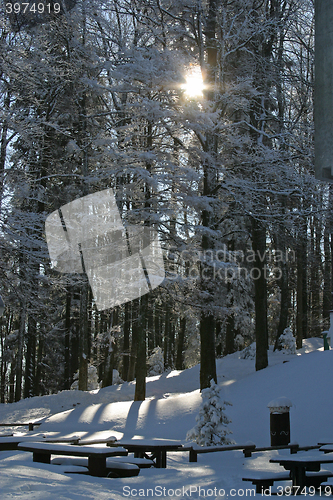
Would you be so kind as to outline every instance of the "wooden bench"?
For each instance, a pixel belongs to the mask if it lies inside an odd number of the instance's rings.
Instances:
[[[239,450],[243,451],[244,457],[251,457],[252,453],[256,448],[254,444],[250,444],[248,445],[232,445],[218,446],[194,447],[184,447],[182,451],[189,450],[189,462],[197,462],[197,454],[228,451]]]
[[[0,423],[0,427],[11,427],[28,426],[28,431],[33,431],[35,426],[40,426],[41,424],[41,422],[30,422],[28,423]]]
[[[107,444],[110,447],[120,446],[124,448],[130,453],[134,453],[134,458],[146,458],[154,461],[157,468],[167,468],[167,453],[177,451],[185,451],[181,441],[176,441],[168,439],[161,439],[157,438],[155,439],[132,439],[128,440],[124,439]]]
[[[250,477],[243,477],[242,480],[247,481],[253,482],[251,483],[256,486],[256,493],[261,494],[267,489],[273,485],[275,481],[284,481],[291,480],[289,472],[254,472]]]
[[[51,455],[62,455],[84,457],[88,457],[88,469],[90,474],[94,476],[103,477],[107,476],[108,472],[106,464],[106,458],[114,456],[127,456],[127,451],[123,448],[98,447],[82,446],[66,444],[59,444],[36,442],[29,442],[27,443],[20,443],[17,448],[19,450],[31,452],[33,453],[33,461],[36,462],[50,464],[51,462]],[[133,472],[134,468],[139,473],[139,467],[133,466],[130,471]]]
[[[256,493],[263,494],[263,491],[274,485],[274,482],[281,481],[286,481],[291,480],[291,475],[286,471],[284,472],[255,472],[249,477],[243,477],[242,480],[252,482],[252,484],[256,486]],[[318,472],[314,472],[306,471],[306,481],[305,485],[308,487],[312,486],[318,489],[322,482],[327,481],[328,477],[333,477],[333,473],[327,470],[323,470]]]
[[[107,469],[113,467],[117,464],[129,464],[134,465],[140,468],[151,468],[155,466],[154,461],[144,458],[136,458],[129,456],[119,456],[115,457],[107,458],[106,463]],[[58,456],[50,462],[55,465],[68,466],[72,465],[80,467],[87,468],[87,459],[80,457],[76,458],[70,457],[71,458]]]
[[[329,477],[333,477],[333,473],[330,471],[326,470],[322,470],[318,472],[314,472],[308,471],[306,473],[306,486],[310,487],[311,486],[317,488],[321,486],[322,482],[326,482]]]
[[[299,452],[300,451],[307,451],[317,449],[321,448],[320,447],[319,445],[301,446],[300,446],[296,443],[294,444],[283,445],[264,447],[255,447],[255,449],[251,452],[253,453],[267,451],[281,450],[285,449],[289,449],[291,454],[295,454]]]
[[[189,451],[189,462],[197,462],[197,454],[216,452],[221,451],[239,450],[243,451],[244,457],[251,457],[253,453],[267,451],[272,451],[276,450],[289,449],[291,454],[295,454],[299,451],[307,451],[320,448],[320,445],[300,446],[297,444],[292,444],[276,446],[258,447],[254,444],[250,444],[246,445],[235,445],[213,446],[200,447],[188,446],[184,446],[180,451]]]
[[[35,442],[40,439],[40,443],[61,443],[78,444],[80,437],[64,438],[49,438],[42,436],[31,436],[25,435],[27,436],[0,436],[0,451],[17,450],[20,443],[24,443]]]

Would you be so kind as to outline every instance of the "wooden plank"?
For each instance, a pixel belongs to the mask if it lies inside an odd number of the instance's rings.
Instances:
[[[127,456],[127,451],[123,448],[119,447],[113,449],[109,447],[95,447],[75,445],[65,444],[58,444],[42,442],[32,442],[24,443],[18,443],[18,449],[24,451],[46,453],[50,453],[56,455],[64,455],[83,456],[87,457],[91,455],[102,455],[106,457],[117,456]]]
[[[291,480],[290,474],[286,472],[276,472],[278,473],[270,472],[257,472],[259,473],[254,472],[251,477],[243,477],[242,480],[245,481],[249,481],[256,486],[256,494],[262,494],[263,490],[267,489],[273,485],[275,481],[284,481]]]

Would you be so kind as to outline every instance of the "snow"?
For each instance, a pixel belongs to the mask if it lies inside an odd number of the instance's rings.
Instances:
[[[109,455],[119,452],[126,452],[125,448],[117,447],[113,448],[104,446],[102,444],[93,446],[78,446],[67,444],[63,444],[40,442],[28,442],[27,444],[23,444],[18,447],[27,448],[31,450],[43,450],[45,451],[52,450],[54,455],[57,451],[61,454],[69,455],[72,451],[73,455],[81,453],[84,454],[89,453],[93,454],[95,453]]]
[[[292,407],[292,402],[288,398],[281,396],[283,397],[277,398],[268,403],[267,407],[270,408],[270,411],[276,411],[280,409],[290,409],[288,408]]]
[[[242,451],[228,451],[198,455],[198,463],[189,463],[189,452],[170,452],[167,456],[167,469],[141,469],[139,476],[130,478],[99,478],[67,471],[82,471],[87,459],[53,459],[51,464],[32,463],[32,453],[20,451],[0,451],[0,500],[18,499],[35,500],[83,500],[87,499],[112,500],[140,497],[182,498],[201,498],[205,495],[215,499],[221,498],[246,496],[244,490],[255,489],[250,483],[242,481],[242,477],[258,471],[284,471],[278,464],[269,463],[269,459],[289,455],[289,451],[285,450],[254,453],[251,458],[244,458]],[[86,441],[115,437],[119,439],[151,439],[155,438],[185,441],[186,433],[195,425],[201,402],[199,387],[199,366],[187,370],[161,374],[147,379],[147,401],[133,402],[134,383],[127,383],[89,392],[75,391],[64,391],[56,395],[31,398],[12,404],[0,404],[0,422],[17,422],[42,421],[42,425],[33,432],[28,432],[19,427],[14,430],[15,435],[29,436],[29,440],[43,435],[49,438],[79,436]],[[269,368],[255,373],[254,359],[241,359],[240,351],[217,361],[218,383],[222,400],[230,401],[233,405],[227,409],[231,422],[228,427],[236,444],[247,444],[251,441],[258,446],[270,446],[268,402],[283,396],[294,402],[290,412],[292,442],[297,442],[301,445],[313,445],[319,442],[332,442],[332,427],[333,400],[329,396],[328,385],[333,375],[333,350],[323,351],[323,339],[306,339],[303,348],[293,355],[269,351]],[[333,471],[333,465],[328,464],[328,468]]]

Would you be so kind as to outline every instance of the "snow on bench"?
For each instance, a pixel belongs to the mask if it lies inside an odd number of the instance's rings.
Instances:
[[[317,488],[321,486],[322,482],[327,482],[328,478],[333,477],[333,473],[331,471],[327,470],[322,470],[318,472],[306,471],[306,486],[310,487],[311,486]]]
[[[59,438],[45,437],[44,435],[36,434],[32,435],[0,436],[0,451],[17,450],[20,443],[29,442],[34,442],[38,441],[48,443],[63,443],[78,444],[80,439],[78,436],[66,437],[57,437]]]
[[[138,458],[130,456],[123,457],[119,456],[117,457],[107,458],[106,463],[107,468],[111,467],[114,464],[130,464],[138,466],[140,468],[150,468],[155,466],[154,461],[149,459],[143,458]],[[59,465],[73,465],[87,467],[87,458],[80,457],[76,458],[72,457],[59,457],[52,459],[52,464]]]
[[[133,477],[138,475],[140,471],[139,465],[134,464],[130,462],[121,462],[117,460],[116,461],[114,456],[112,459],[107,458],[106,463],[106,468],[105,475],[108,477],[120,478],[121,477]],[[51,460],[52,465],[60,466],[65,473],[78,473],[85,474],[89,473],[88,464],[87,458],[79,457],[80,458],[72,457],[71,458],[65,457],[57,457]]]
[[[240,445],[235,445],[213,446],[201,446],[194,444],[187,448],[189,451],[189,462],[197,462],[197,454],[216,452],[242,450],[245,457],[251,457],[252,452],[256,449],[255,444],[251,443],[252,444]]]
[[[253,482],[251,483],[256,486],[256,493],[261,494],[267,489],[273,485],[275,481],[286,481],[291,480],[290,475],[288,471],[282,472],[275,472],[271,471],[267,472],[263,471],[254,471],[251,476],[243,477],[242,480],[247,481]]]
[[[31,442],[23,443],[21,442],[16,449],[33,453],[33,461],[35,462],[51,464],[51,455],[63,455],[88,457],[88,468],[91,475],[102,477],[107,476],[106,458],[114,456],[127,456],[127,451],[123,448],[119,447],[115,448],[105,447],[107,446],[99,447],[74,445],[66,444],[58,444],[39,442]]]
[[[0,427],[11,427],[28,426],[28,431],[33,431],[35,425],[36,426],[40,426],[41,424],[41,422],[30,422],[26,423],[0,423]]]

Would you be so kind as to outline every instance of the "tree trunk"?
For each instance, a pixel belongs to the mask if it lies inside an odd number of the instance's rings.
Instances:
[[[223,331],[222,328],[222,324],[221,320],[217,320],[216,323],[216,336],[215,334],[216,342],[216,356],[221,358],[222,354],[223,340],[222,335]]]
[[[231,354],[236,351],[235,350],[235,326],[234,315],[233,313],[228,316],[227,320],[226,329],[226,336],[225,341],[224,356]]]
[[[135,371],[136,381],[135,390],[134,401],[144,401],[146,396],[146,328],[146,317],[147,305],[148,299],[146,294],[139,299],[140,303],[138,310],[139,310],[138,325],[137,352],[137,359]]]
[[[44,391],[41,383],[42,377],[42,364],[44,349],[44,341],[43,334],[41,330],[39,330],[38,343],[37,350],[36,371],[34,394],[38,396],[43,394]]]
[[[124,322],[124,337],[123,341],[122,374],[121,376],[124,381],[128,381],[129,362],[130,348],[130,324],[131,306],[129,302],[125,303]]]
[[[288,325],[288,319],[290,304],[290,294],[288,284],[288,264],[284,261],[279,263],[279,267],[281,271],[281,277],[279,281],[280,293],[281,293],[280,304],[280,312],[279,321],[274,348],[275,350],[280,348],[279,343],[279,338],[287,327]]]
[[[23,299],[22,307],[20,317],[17,352],[16,363],[16,370],[15,393],[15,402],[20,401],[22,394],[22,369],[23,353],[25,332],[26,322],[26,306],[25,299]]]
[[[208,310],[201,309],[200,324],[200,389],[208,388],[212,379],[217,383],[216,368],[215,337],[215,319],[208,306]],[[217,0],[209,0],[205,31],[206,39],[206,49],[207,61],[204,82],[208,87],[205,93],[206,98],[208,102],[214,102],[215,96],[216,79],[218,67],[217,60],[216,34],[217,4]],[[203,167],[204,172],[203,187],[203,196],[211,197],[211,201],[215,200],[212,194],[216,186],[217,178],[216,164],[217,152],[217,138],[216,134],[207,131],[206,139],[204,149],[207,154],[207,158],[204,162]],[[202,226],[212,230],[214,223],[214,216],[211,210],[202,210]],[[203,278],[203,274],[208,270],[209,275],[209,262],[205,262],[205,257],[201,269],[201,289],[204,294],[209,293],[207,282]],[[202,247],[203,253],[214,248],[214,243],[208,233],[203,233],[202,240]]]
[[[332,257],[330,249],[330,235],[327,229],[327,220],[324,232],[324,255],[323,278],[324,283],[323,298],[323,330],[328,330],[330,323],[330,311],[332,307],[332,273],[331,269],[332,261]]]
[[[303,252],[301,247],[297,247],[297,305],[296,328],[296,346],[299,350],[302,346],[302,339],[304,338],[303,329],[304,324],[303,323],[304,310],[303,307],[304,294],[303,293],[304,271]]]
[[[210,314],[205,317],[201,317],[200,326],[200,361],[201,359],[200,368],[200,388],[201,390],[205,388],[210,387],[210,381],[213,380],[217,383],[216,367],[215,356],[215,318]]]
[[[84,276],[85,282],[82,286],[81,292],[80,311],[80,341],[79,350],[80,348],[79,357],[79,384],[78,388],[83,391],[87,391],[88,385],[88,316],[87,312],[88,304],[88,283],[87,278],[88,277]]]
[[[138,321],[139,313],[139,302],[140,301],[136,300],[132,302],[132,317],[131,321],[132,329],[132,337],[130,354],[129,361],[129,365],[127,381],[132,381],[135,377],[135,371],[137,356],[138,333],[139,327]]]
[[[36,340],[36,323],[35,319],[31,316],[29,316],[28,321],[27,344],[26,354],[25,359],[25,366],[24,389],[24,398],[26,398],[34,396],[35,366]]]
[[[184,368],[184,345],[185,339],[186,323],[186,319],[187,318],[183,317],[180,320],[179,331],[178,335],[177,348],[176,364],[175,366],[176,370],[183,370]]]
[[[267,319],[267,306],[266,297],[267,293],[266,288],[266,266],[264,257],[266,250],[266,230],[262,223],[258,222],[255,218],[252,221],[252,246],[255,253],[255,274],[254,278],[255,298],[255,327],[256,349],[256,370],[260,370],[266,368],[268,364],[267,346],[268,342]]]
[[[70,336],[71,338],[71,310],[72,294],[71,290],[70,285],[67,285],[66,296],[66,302],[65,325],[65,342],[64,365],[64,389],[69,390],[72,382],[71,361]]]

